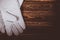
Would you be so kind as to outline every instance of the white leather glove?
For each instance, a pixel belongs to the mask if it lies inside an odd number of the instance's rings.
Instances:
[[[19,35],[19,33],[22,33],[25,28],[25,24],[21,13],[20,8],[22,4],[23,0],[1,0],[0,7],[2,18],[4,23],[3,27],[1,26],[2,29],[0,31],[3,33],[5,33],[5,29],[7,34],[7,35],[11,36],[13,32],[14,35]],[[19,1],[20,1],[20,2],[19,3]],[[1,25],[1,24],[0,23],[0,25]],[[5,26],[4,27],[4,25],[5,25]]]

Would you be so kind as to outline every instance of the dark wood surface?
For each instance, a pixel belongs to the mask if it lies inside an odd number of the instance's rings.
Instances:
[[[0,39],[3,40],[48,40],[50,35],[53,34],[54,30],[55,32],[54,27],[54,22],[55,18],[54,20],[55,16],[54,11],[53,12],[54,2],[56,1],[47,1],[33,0],[25,0],[21,8],[23,14],[22,14],[25,22],[26,24],[26,30],[24,30],[24,31],[21,35],[17,36],[14,36],[14,35],[10,37],[8,37],[8,36],[4,34],[0,34]],[[3,35],[3,36],[2,37],[2,35]]]
[[[54,14],[53,9],[54,1],[37,1],[39,0],[35,1],[31,1],[27,0],[23,3],[22,7],[22,11],[25,21],[25,22],[27,25],[27,26],[31,25],[29,26],[51,26],[49,25],[53,23],[50,22],[52,22]]]

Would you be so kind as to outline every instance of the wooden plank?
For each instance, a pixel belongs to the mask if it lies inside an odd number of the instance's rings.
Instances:
[[[24,0],[27,1],[56,1],[54,0]]]
[[[52,10],[53,6],[53,3],[55,2],[24,2],[24,4],[22,6],[22,10],[34,11],[43,10],[41,11],[45,10],[43,11],[48,10]]]
[[[51,11],[21,11],[24,13],[23,16],[27,16],[29,18],[33,18],[39,16],[53,16],[53,12]]]

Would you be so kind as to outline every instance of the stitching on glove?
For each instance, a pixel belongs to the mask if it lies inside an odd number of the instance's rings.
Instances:
[[[7,11],[6,10],[7,13],[15,17],[16,17],[17,20],[19,20],[19,17],[15,15],[14,15],[11,13]]]

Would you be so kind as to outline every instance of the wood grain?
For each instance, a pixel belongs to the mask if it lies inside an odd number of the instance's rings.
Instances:
[[[25,22],[27,24],[27,26],[39,26],[40,27],[40,26],[50,26],[50,24],[52,24],[51,20],[53,20],[52,18],[53,18],[53,14],[55,13],[53,12],[54,1],[38,1],[38,0],[37,1],[34,1],[34,0],[33,1],[26,0],[23,4],[22,6],[22,12],[24,17],[24,16]],[[48,21],[50,21],[50,23]],[[45,23],[46,22],[46,23]],[[49,25],[48,25],[49,24]]]

